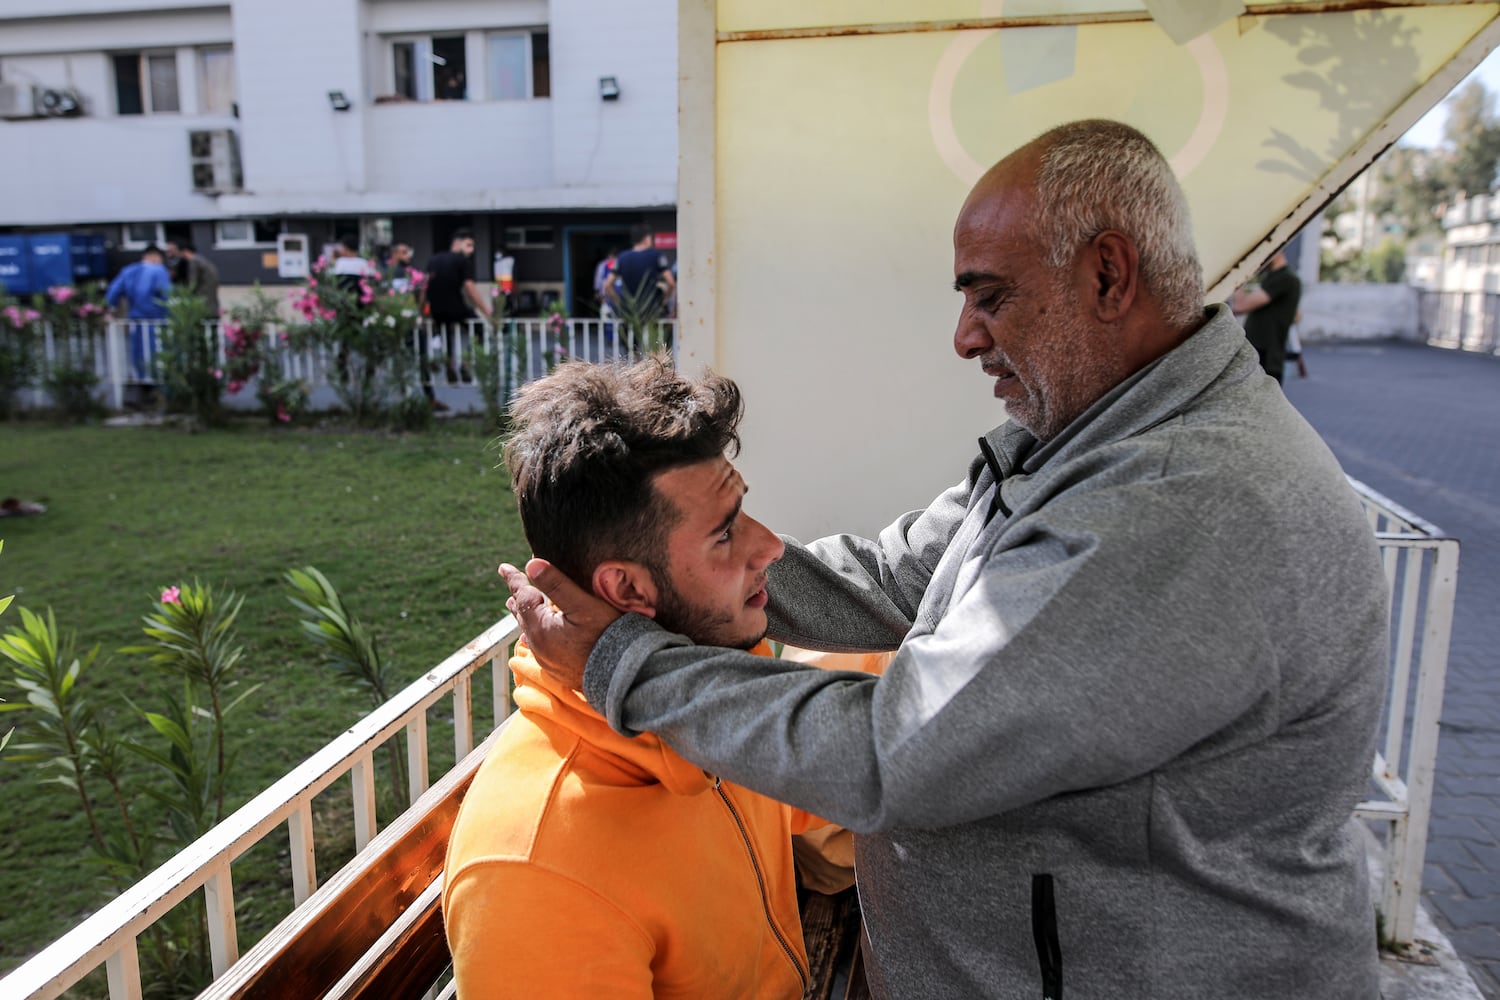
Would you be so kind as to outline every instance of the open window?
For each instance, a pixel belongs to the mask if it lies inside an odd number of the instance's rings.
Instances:
[[[112,59],[114,71],[116,95],[116,110],[121,115],[175,113],[180,111],[180,96],[178,86],[177,61],[175,52],[134,52],[115,54]]]
[[[446,100],[523,100],[550,96],[550,49],[548,32],[520,29],[392,37],[388,39],[390,96],[381,100],[428,102]],[[471,57],[483,64],[471,65]]]

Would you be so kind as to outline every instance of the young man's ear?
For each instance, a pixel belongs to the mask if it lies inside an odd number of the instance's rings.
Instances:
[[[609,560],[599,564],[592,575],[592,588],[595,595],[621,612],[635,612],[651,618],[655,615],[658,594],[654,580],[649,570],[640,563],[624,560]]]

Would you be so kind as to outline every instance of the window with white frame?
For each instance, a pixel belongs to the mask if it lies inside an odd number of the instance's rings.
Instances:
[[[159,222],[136,222],[124,224],[121,244],[122,248],[129,250],[142,250],[151,245],[160,246],[165,243],[165,236],[163,224]]]
[[[460,33],[387,37],[390,94],[396,99],[414,101],[455,100],[520,100],[550,96],[550,53],[548,32],[523,30],[475,31]],[[469,53],[482,53],[483,66],[469,66]]]
[[[486,35],[486,48],[487,98],[491,100],[517,100],[550,96],[550,68],[549,37],[546,32],[491,32]]]
[[[114,70],[117,112],[121,115],[172,113],[180,111],[176,54],[172,52],[133,52],[116,54],[112,58]]]
[[[200,110],[206,114],[228,115],[233,113],[236,99],[236,94],[233,51],[231,47],[208,47],[199,50],[198,55],[200,90]]]
[[[226,219],[215,222],[215,248],[274,246],[281,229],[279,223],[258,219]]]
[[[451,100],[466,100],[469,94],[465,35],[424,36],[396,39],[391,42],[391,58],[393,93],[398,97],[414,101]]]

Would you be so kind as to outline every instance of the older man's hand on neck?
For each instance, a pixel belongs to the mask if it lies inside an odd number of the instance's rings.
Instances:
[[[584,667],[595,644],[606,628],[622,615],[620,611],[579,587],[547,561],[534,558],[527,562],[524,572],[509,564],[501,564],[499,571],[513,594],[505,604],[520,623],[527,642],[543,670],[555,679],[576,690],[582,690]]]

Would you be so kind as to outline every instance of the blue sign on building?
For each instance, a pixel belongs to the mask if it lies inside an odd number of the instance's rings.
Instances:
[[[36,234],[0,236],[0,283],[10,295],[26,296],[60,285],[70,285],[86,279],[101,279],[107,276],[107,260],[104,236],[95,234]]]
[[[31,278],[30,251],[27,236],[0,236],[0,284],[8,294],[20,296],[29,295],[33,291]]]
[[[29,237],[31,252],[31,279],[35,291],[42,291],[53,286],[73,284],[74,276],[72,244],[72,238],[64,234],[42,234]]]

